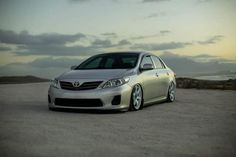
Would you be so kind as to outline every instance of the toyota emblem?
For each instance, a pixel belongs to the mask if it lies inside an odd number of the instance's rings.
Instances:
[[[76,80],[73,84],[74,87],[79,87],[80,85],[81,84],[77,81]]]

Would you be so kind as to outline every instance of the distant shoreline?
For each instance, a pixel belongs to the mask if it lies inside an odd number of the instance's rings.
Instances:
[[[192,89],[192,88],[199,89],[210,89],[229,90],[236,90],[236,79],[222,80],[204,80],[191,78],[185,77],[180,77],[176,79],[177,84],[177,88]],[[19,84],[32,83],[49,82],[49,79],[41,78],[33,76],[3,76],[1,77],[0,78],[0,84]]]
[[[32,83],[48,82],[49,82],[49,79],[41,78],[33,76],[1,76],[0,79],[0,84],[17,84]]]
[[[181,77],[176,79],[177,84],[177,88],[182,88],[189,89],[193,88],[198,89],[212,89],[229,90],[236,90],[236,79],[220,80],[204,80],[200,79],[188,78],[183,77],[182,79]]]

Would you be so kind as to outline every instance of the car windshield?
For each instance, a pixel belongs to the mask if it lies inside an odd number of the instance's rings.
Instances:
[[[75,70],[92,69],[130,69],[135,67],[137,63],[139,54],[137,53],[106,53],[108,54],[103,54],[94,56],[89,58],[79,65]]]

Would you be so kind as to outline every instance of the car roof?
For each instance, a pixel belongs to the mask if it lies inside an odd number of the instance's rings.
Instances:
[[[123,54],[130,53],[134,53],[138,54],[142,52],[134,51],[118,51],[116,52],[108,52],[103,54]]]
[[[139,51],[118,51],[116,52],[110,52],[98,54],[98,55],[107,54],[133,54],[131,53],[138,54],[142,54],[142,55],[146,54],[151,55],[155,55],[147,52]]]

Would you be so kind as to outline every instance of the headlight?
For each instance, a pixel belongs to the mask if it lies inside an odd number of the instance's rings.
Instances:
[[[52,80],[51,79],[51,83],[50,86],[56,88],[60,88],[59,81],[56,79]]]
[[[120,86],[128,82],[129,82],[129,77],[125,77],[127,78],[115,79],[113,79],[106,82],[102,87],[103,88],[108,88]]]

